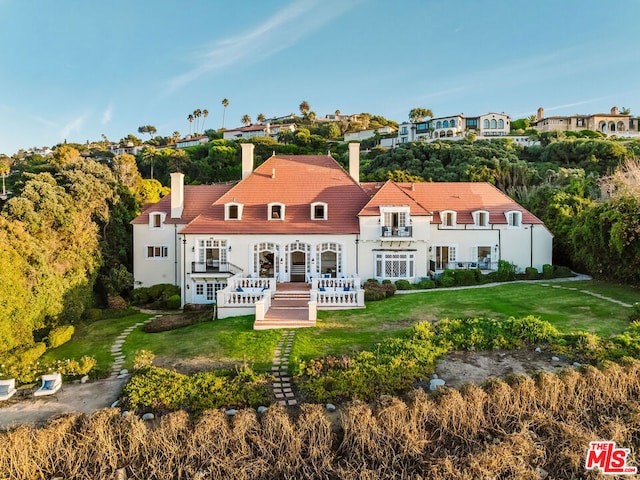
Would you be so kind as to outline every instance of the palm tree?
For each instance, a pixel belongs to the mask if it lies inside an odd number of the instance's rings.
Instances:
[[[310,109],[309,103],[306,101],[302,101],[299,106],[299,109],[301,113],[305,118]]]
[[[336,120],[339,120],[340,119],[341,111],[338,109],[336,109],[335,112]]]
[[[201,115],[201,111],[198,107],[198,109],[194,110],[193,114],[194,118],[196,121],[194,132],[194,134],[197,133],[198,129],[198,119],[199,119]]]
[[[203,109],[202,112],[203,120],[201,128],[202,128],[204,134],[204,125],[205,121],[208,116],[208,112],[209,113],[207,109]]]
[[[191,114],[189,114],[187,118],[190,124],[189,132],[191,133],[191,129],[193,120],[194,120],[194,116]]]
[[[246,126],[252,125],[251,124],[251,119],[249,115],[247,114],[246,114],[242,117],[241,122]]]
[[[143,165],[150,165],[150,178],[153,179],[153,169],[154,163],[160,152],[159,152],[153,147],[146,147],[142,152],[141,157]]]
[[[264,123],[266,119],[264,115],[265,114],[260,113],[257,117],[257,121],[262,124],[263,123]]]
[[[0,160],[0,174],[2,177],[2,198],[6,198],[6,191],[5,180],[6,176],[10,173],[10,159],[3,156]]]
[[[222,125],[222,129],[224,129],[224,124],[226,108],[227,108],[229,104],[229,100],[226,98],[224,98],[221,102],[224,108],[223,110]]]

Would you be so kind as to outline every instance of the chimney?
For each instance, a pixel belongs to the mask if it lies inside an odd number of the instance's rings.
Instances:
[[[349,173],[352,178],[359,184],[360,164],[360,143],[349,143],[348,147],[349,149]]]
[[[544,117],[544,108],[540,107],[537,111],[537,116],[536,120],[539,121],[543,119]]]
[[[254,150],[255,146],[251,143],[241,143],[242,155],[242,179],[246,178],[251,174],[253,170],[254,160]]]
[[[181,218],[183,212],[184,206],[184,174],[179,172],[170,173],[171,181],[171,218]]]
[[[617,106],[613,106],[615,107],[612,107],[610,112],[612,116],[613,115],[619,115],[619,110]]]

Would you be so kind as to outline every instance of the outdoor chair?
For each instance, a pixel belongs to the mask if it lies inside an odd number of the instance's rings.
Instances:
[[[53,374],[48,374],[42,375],[42,385],[33,395],[35,397],[51,395],[55,395],[58,391],[62,389],[62,377],[60,373]]]
[[[15,387],[15,379],[10,379],[6,380],[0,380],[0,401],[7,400],[13,396],[17,391]]]

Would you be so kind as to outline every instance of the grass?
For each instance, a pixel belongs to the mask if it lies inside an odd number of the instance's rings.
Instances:
[[[433,321],[443,318],[487,317],[499,319],[533,314],[551,323],[563,332],[580,330],[595,333],[604,337],[619,333],[627,327],[631,309],[581,292],[585,290],[631,304],[640,300],[640,289],[592,281],[550,283],[511,283],[488,288],[457,290],[444,289],[396,296],[390,299],[369,303],[366,309],[335,311],[319,311],[316,329],[301,329],[297,331],[291,358],[308,359],[331,354],[335,355],[350,354],[363,349],[372,348],[383,338],[402,334],[418,321]],[[167,362],[200,362],[213,368],[226,367],[246,361],[258,370],[266,370],[270,367],[276,345],[281,336],[281,330],[253,331],[253,316],[243,316],[201,323],[166,332],[148,333],[136,329],[126,339],[122,349],[126,359],[125,368],[130,368],[136,351],[142,349],[149,350]],[[89,355],[95,356],[101,372],[107,372],[112,362],[110,348],[117,336],[127,327],[149,317],[143,313],[127,317],[99,321],[86,325],[78,325],[72,341],[48,353],[47,357],[56,359],[73,358]]]

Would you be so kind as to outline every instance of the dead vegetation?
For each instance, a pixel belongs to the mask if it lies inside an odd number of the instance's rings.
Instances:
[[[294,415],[275,405],[262,415],[251,409],[241,410],[232,419],[219,410],[207,412],[194,422],[185,412],[176,412],[149,423],[114,409],[104,409],[90,416],[72,415],[61,417],[40,428],[24,426],[0,433],[0,477],[4,479],[114,479],[119,471],[131,479],[371,479],[391,478],[434,479],[504,478],[530,479],[549,478],[599,478],[599,474],[583,469],[588,442],[604,438],[632,450],[627,465],[640,464],[640,360],[626,360],[619,364],[608,364],[601,369],[586,366],[583,371],[567,370],[557,375],[544,371],[534,378],[522,375],[491,381],[483,387],[468,384],[460,390],[444,389],[432,395],[416,389],[404,400],[384,396],[371,406],[357,401],[341,407],[337,425],[333,425],[322,406],[307,404]]]

